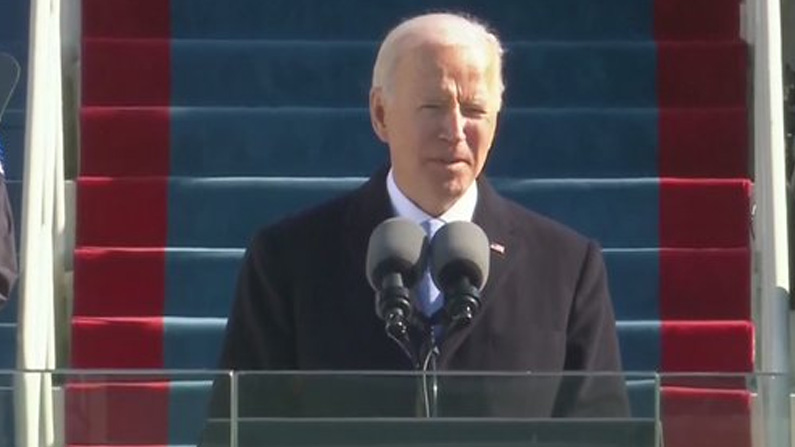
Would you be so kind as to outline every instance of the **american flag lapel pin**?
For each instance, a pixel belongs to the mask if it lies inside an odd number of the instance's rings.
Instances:
[[[505,246],[501,244],[495,242],[491,242],[489,248],[493,251],[501,255],[505,255]]]

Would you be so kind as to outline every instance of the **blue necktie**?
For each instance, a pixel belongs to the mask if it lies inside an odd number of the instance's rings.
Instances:
[[[425,272],[418,286],[418,293],[419,305],[422,311],[426,316],[430,317],[439,310],[441,309],[444,303],[439,290],[434,283],[431,277],[430,269],[426,268]],[[429,219],[420,224],[425,231],[429,238],[432,238],[436,231],[446,223],[439,219]],[[441,326],[434,326],[434,336],[438,341],[440,334]]]

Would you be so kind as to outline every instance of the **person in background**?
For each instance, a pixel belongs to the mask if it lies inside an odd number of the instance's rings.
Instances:
[[[20,68],[18,62],[10,55],[6,53],[0,53],[0,310],[9,299],[10,294],[18,275],[17,257],[15,239],[13,214],[6,187],[5,156],[5,149],[2,131],[3,115],[13,93],[19,78]]]
[[[9,300],[10,294],[18,275],[17,257],[16,253],[14,223],[12,209],[6,187],[4,163],[5,155],[5,150],[0,134],[0,309]]]

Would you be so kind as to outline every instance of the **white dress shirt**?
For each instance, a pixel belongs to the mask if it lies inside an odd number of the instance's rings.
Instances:
[[[386,178],[388,192],[395,215],[412,220],[424,228],[430,240],[435,232],[445,224],[454,221],[472,221],[477,201],[478,192],[477,187],[477,182],[473,182],[461,197],[444,213],[437,217],[431,216],[414,204],[400,189],[395,182],[392,168]],[[443,302],[440,298],[441,294],[431,279],[430,272],[426,269],[423,279],[415,286],[414,292],[422,311],[428,316],[432,315],[442,307]]]

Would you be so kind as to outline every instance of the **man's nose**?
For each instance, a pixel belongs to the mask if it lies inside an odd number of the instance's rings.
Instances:
[[[456,106],[449,109],[445,116],[442,131],[441,138],[447,141],[455,143],[465,139],[464,129],[466,118],[463,116],[459,107]]]

